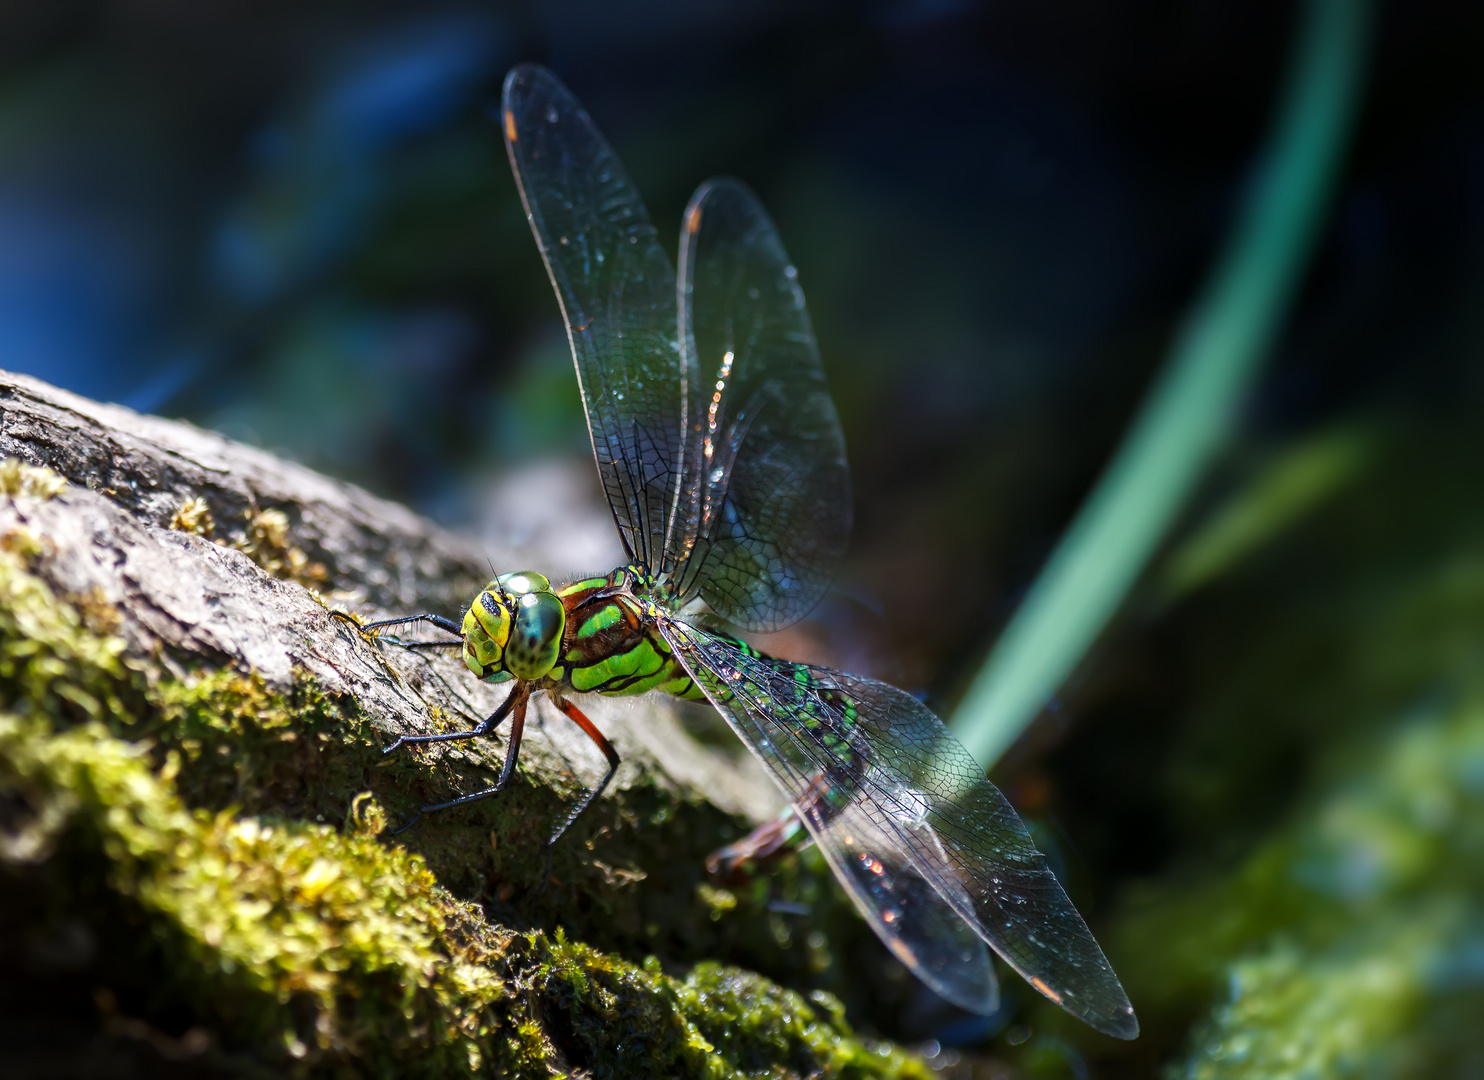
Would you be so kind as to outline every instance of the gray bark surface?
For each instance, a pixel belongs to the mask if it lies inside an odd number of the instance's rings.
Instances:
[[[373,643],[329,609],[336,603],[366,619],[430,610],[457,618],[488,575],[488,560],[505,567],[525,565],[529,552],[501,551],[442,530],[403,507],[210,431],[84,399],[29,377],[0,372],[0,455],[54,470],[73,485],[55,499],[0,504],[0,534],[21,526],[50,544],[44,572],[67,594],[93,593],[118,609],[121,635],[136,660],[179,674],[196,664],[253,671],[275,686],[288,688],[296,668],[310,673],[328,693],[352,695],[386,736],[433,732],[435,706],[448,718],[487,716],[507,690],[474,681],[452,650],[442,658]],[[680,704],[659,694],[632,700],[581,697],[582,708],[609,736],[625,760],[606,799],[641,781],[672,791],[678,803],[703,799],[729,813],[759,821],[773,810],[777,798],[754,762],[693,741],[680,722]],[[521,760],[523,773],[537,781],[549,779],[566,799],[601,778],[604,760],[589,740],[544,700],[536,699]],[[317,590],[272,576],[230,543],[241,544],[255,515],[276,510],[288,519],[288,542],[325,569]],[[504,753],[499,745],[480,740],[418,751],[434,762],[446,754],[469,769],[497,771]],[[216,523],[216,541],[170,527],[178,510],[192,499],[203,499]]]

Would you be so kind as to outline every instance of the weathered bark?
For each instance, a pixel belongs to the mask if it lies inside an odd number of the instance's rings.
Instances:
[[[207,430],[83,399],[27,377],[0,373],[0,455],[51,469],[75,486],[62,496],[21,511],[13,505],[0,511],[0,531],[19,525],[50,539],[44,577],[67,594],[95,593],[119,612],[118,630],[135,657],[178,672],[194,664],[234,664],[288,690],[296,670],[310,673],[326,693],[351,695],[387,735],[430,732],[430,709],[486,715],[506,691],[477,684],[452,654],[443,661],[374,645],[345,621],[332,616],[328,603],[370,619],[427,610],[456,617],[488,576],[487,565],[517,568],[530,553],[495,551],[443,530],[396,504]],[[584,706],[619,748],[625,763],[610,790],[616,796],[643,776],[673,790],[678,803],[702,798],[727,812],[762,819],[777,799],[748,761],[700,745],[685,735],[677,719],[677,703],[657,695],[644,700],[641,714],[614,699],[585,699]],[[527,741],[522,760],[534,778],[575,770],[583,783],[601,778],[603,759],[586,737],[539,703],[544,732]],[[488,742],[428,750],[431,757],[447,753],[498,769],[502,753]],[[211,517],[213,538],[184,531],[178,514],[194,500],[202,500]],[[280,540],[261,537],[282,522],[288,526]]]
[[[679,1022],[675,985],[618,960],[653,953],[683,967],[703,958],[745,957],[780,975],[819,967],[818,958],[778,943],[760,912],[704,905],[703,854],[772,810],[776,797],[752,760],[688,736],[678,704],[655,694],[634,702],[587,699],[582,703],[625,759],[612,787],[558,848],[552,888],[540,891],[545,839],[559,812],[602,775],[603,759],[587,738],[544,701],[531,714],[517,783],[497,798],[426,819],[394,841],[362,842],[427,802],[481,789],[499,773],[504,740],[450,743],[381,757],[395,735],[459,729],[493,709],[504,691],[469,678],[456,654],[412,653],[370,638],[331,606],[368,618],[428,610],[456,616],[495,564],[520,567],[531,554],[493,551],[441,530],[403,508],[205,430],[85,400],[25,377],[0,373],[0,454],[65,477],[67,489],[50,495],[18,481],[0,499],[0,555],[9,559],[0,757],[0,916],[21,928],[0,954],[56,993],[57,1014],[23,995],[10,1004],[37,1014],[33,1034],[70,1017],[92,1039],[12,1051],[10,1060],[50,1075],[85,1071],[80,1045],[119,1074],[174,1058],[201,1074],[272,1070],[378,1072],[437,1071],[441,1059],[417,1040],[457,1050],[458,1072],[595,1067],[612,1051],[603,1040],[623,1035],[586,1022],[582,994],[551,989],[560,970],[618,980],[608,992],[650,1002],[661,1029]],[[175,852],[204,851],[243,820],[284,824],[277,836],[326,847],[307,872],[266,865],[279,901],[263,900],[247,855],[227,893],[289,916],[302,879],[361,873],[388,882],[407,872],[434,950],[464,972],[496,971],[499,990],[470,998],[467,983],[412,964],[392,1015],[412,1025],[396,1045],[376,1043],[387,1022],[366,1020],[378,992],[347,968],[297,970],[274,955],[244,962],[226,931],[195,911]],[[255,1028],[237,1025],[219,974],[261,962]],[[83,944],[77,957],[59,967],[21,941],[60,919]],[[562,952],[567,946],[515,931],[557,929],[615,955]],[[147,840],[110,840],[122,814],[146,822],[165,814],[172,825],[136,829]],[[104,773],[137,795],[135,809],[110,805]],[[416,864],[403,864],[402,847],[425,858],[438,884],[416,885]],[[347,902],[326,942],[341,943],[362,899]],[[51,608],[66,615],[56,627],[28,630],[28,620]],[[135,985],[145,970],[170,992]],[[265,1050],[247,1032],[279,1031]],[[116,926],[134,919],[144,945]],[[114,742],[124,748],[105,761],[94,752]],[[706,1053],[692,1037],[675,1054]]]

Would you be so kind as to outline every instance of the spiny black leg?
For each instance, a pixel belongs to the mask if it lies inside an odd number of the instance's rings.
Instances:
[[[529,691],[522,682],[490,719],[497,725],[513,707],[513,715],[507,747],[507,754],[498,782],[494,786],[479,792],[437,804],[423,805],[412,819],[388,835],[398,835],[410,828],[425,814],[471,803],[497,794],[507,785],[514,773],[520,749]],[[429,741],[437,737],[419,737]]]
[[[544,891],[550,879],[554,845],[582,813],[587,810],[606,788],[615,774],[621,762],[619,754],[599,729],[572,703],[558,699],[554,701],[560,710],[577,724],[597,745],[606,757],[609,767],[599,784],[586,795],[568,814],[547,842],[546,872],[540,890]]]
[[[409,651],[434,650],[442,650],[460,648],[464,645],[461,641],[404,641],[394,636],[385,636],[380,639]]]
[[[460,625],[452,620],[439,615],[428,613],[422,613],[378,621],[362,625],[361,629],[370,632],[389,626],[404,625],[420,622],[427,622],[444,631],[462,637],[462,631]]]
[[[458,732],[429,735],[403,735],[383,751],[384,755],[392,753],[405,744],[422,744],[472,739],[494,732],[504,720],[516,703],[517,697],[527,696],[528,692],[523,689],[524,684],[518,684],[494,712],[473,729]]]

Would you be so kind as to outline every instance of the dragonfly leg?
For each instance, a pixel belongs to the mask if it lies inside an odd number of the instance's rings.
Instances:
[[[409,651],[414,651],[462,648],[463,644],[461,641],[403,641],[391,635],[382,639]]]
[[[519,683],[497,709],[474,728],[463,731],[430,735],[403,735],[383,751],[384,755],[390,754],[406,744],[423,744],[472,739],[492,733],[498,728],[512,709],[518,705],[523,716],[524,703],[530,692],[523,683]]]
[[[456,636],[462,637],[462,630],[459,624],[455,621],[442,616],[430,613],[422,613],[378,621],[362,625],[361,629],[368,632],[391,626],[398,626],[421,622],[425,622]]]
[[[803,793],[773,820],[759,827],[737,842],[718,849],[706,858],[706,868],[709,876],[719,884],[736,886],[746,882],[751,876],[775,863],[785,855],[806,845],[812,839],[803,826],[802,815],[814,813],[830,790],[830,781],[823,771],[813,778]]]
[[[755,873],[777,862],[784,855],[798,847],[804,839],[802,824],[794,807],[790,804],[777,817],[754,830],[741,840],[718,849],[707,856],[705,863],[708,876],[717,884],[731,886],[743,884]]]
[[[581,800],[566,816],[547,842],[546,871],[542,886],[543,891],[550,878],[554,846],[580,815],[590,807],[606,788],[615,774],[621,762],[620,755],[605,736],[584,713],[569,701],[553,698],[557,707],[583,731],[596,744],[606,757],[608,764],[607,771],[598,785],[586,794]]]
[[[397,835],[412,827],[423,815],[475,802],[497,794],[506,787],[514,773],[520,749],[527,703],[531,694],[525,683],[521,683],[490,719],[497,724],[504,714],[513,711],[506,758],[498,782],[493,786],[478,792],[441,803],[422,806],[412,819],[388,835]],[[466,737],[480,732],[463,733]],[[427,741],[438,737],[421,737]]]

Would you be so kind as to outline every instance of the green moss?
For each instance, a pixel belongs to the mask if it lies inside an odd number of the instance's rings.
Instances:
[[[1484,932],[1475,912],[1484,879],[1484,700],[1437,707],[1407,718],[1387,737],[1373,742],[1365,759],[1349,763],[1354,772],[1257,852],[1220,898],[1199,892],[1153,905],[1136,925],[1143,940],[1190,944],[1202,898],[1219,929],[1211,956],[1237,956],[1223,972],[1228,989],[1179,1075],[1198,1080],[1218,1077],[1449,1074],[1472,1042],[1465,1025],[1439,1027],[1426,1021],[1484,1005],[1484,995],[1468,969]]]
[[[296,582],[309,588],[316,588],[324,585],[328,579],[328,571],[323,564],[312,560],[304,551],[290,541],[290,524],[287,514],[279,509],[258,510],[249,516],[243,536],[234,545],[273,577]]]
[[[261,568],[274,577],[295,582],[311,589],[323,587],[329,580],[328,569],[321,563],[314,561],[290,540],[290,519],[283,510],[275,508],[254,510],[247,515],[242,531],[231,537],[216,537],[216,521],[206,500],[198,496],[186,501],[176,508],[168,524],[169,528],[201,537],[240,550]]]
[[[437,886],[421,861],[366,834],[341,835],[328,827],[266,823],[225,813],[189,812],[138,750],[91,723],[56,734],[40,719],[0,714],[0,748],[6,790],[26,805],[26,821],[6,837],[8,850],[32,852],[32,862],[49,848],[68,847],[74,863],[87,862],[106,888],[147,926],[156,991],[211,1025],[228,1047],[253,1048],[267,1063],[316,1065],[338,1060],[402,1062],[401,1074],[447,1075],[487,1049],[495,1024],[487,1009],[502,996],[503,984],[487,965],[498,950],[499,936]],[[459,948],[450,948],[453,926],[463,930]]]
[[[58,727],[92,720],[105,723],[113,734],[147,746],[157,767],[175,753],[180,790],[189,805],[217,809],[231,805],[278,813],[334,807],[339,817],[359,789],[368,757],[377,752],[370,728],[354,703],[324,694],[310,677],[301,675],[289,693],[269,688],[258,675],[203,668],[185,681],[158,677],[126,658],[123,642],[112,635],[119,614],[95,595],[58,595],[29,569],[34,561],[46,557],[47,540],[16,529],[0,540],[0,691],[20,710],[40,709]]]
[[[1143,1019],[1146,1037],[1178,1055],[1168,1074],[1182,1078],[1473,1075],[1484,1063],[1474,1032],[1484,1007],[1478,898],[1484,894],[1484,583],[1484,516],[1471,498],[1480,453],[1452,440],[1412,443],[1393,435],[1383,455],[1369,455],[1366,482],[1333,494],[1329,511],[1218,583],[1186,618],[1221,628],[1221,640],[1205,630],[1195,680],[1203,689],[1173,730],[1161,776],[1177,833],[1188,835],[1191,853],[1161,876],[1126,892],[1105,943]]]
[[[232,805],[253,812],[310,818],[343,817],[355,795],[365,787],[366,769],[380,760],[380,749],[369,722],[351,700],[326,694],[310,676],[300,674],[289,692],[269,687],[256,675],[222,670],[196,672],[189,682],[163,681],[148,687],[149,710],[144,717],[113,725],[116,734],[150,741],[157,764],[176,756],[179,789],[190,805],[220,808]]]
[[[1175,1074],[1197,1080],[1236,1077],[1294,1078],[1345,1075],[1410,1075],[1408,1040],[1424,997],[1410,945],[1428,945],[1436,942],[1407,942],[1414,934],[1389,935],[1319,954],[1284,944],[1231,965],[1231,998],[1220,1006],[1200,1039],[1198,1053]]]
[[[50,469],[28,465],[13,457],[0,460],[0,494],[11,496],[22,495],[46,499],[60,494],[67,489],[69,483],[65,479]]]
[[[667,976],[654,960],[641,967],[619,961],[572,942],[560,930],[554,941],[538,936],[531,941],[537,966],[526,982],[567,1065],[587,1070],[595,1077],[694,1076],[718,1080],[765,1075],[847,1077],[928,1077],[931,1071],[918,1059],[895,1048],[858,1039],[845,1022],[843,1005],[820,991],[808,1000],[753,973],[714,963],[697,964],[684,979]]]
[[[205,499],[196,497],[186,501],[177,508],[168,524],[169,528],[210,539],[215,531],[214,517]]]
[[[60,596],[33,570],[48,554],[46,539],[14,532],[0,547],[0,916],[20,941],[87,941],[81,961],[48,946],[28,955],[25,979],[5,980],[0,1005],[21,1031],[67,1030],[68,1037],[23,1048],[62,1059],[79,1046],[134,1062],[148,1049],[144,1073],[182,1055],[222,1075],[545,1076],[579,1067],[614,1076],[640,1060],[674,1076],[922,1076],[917,1059],[854,1037],[829,997],[809,1001],[748,972],[702,964],[684,978],[571,941],[500,927],[479,905],[453,896],[424,858],[378,835],[388,815],[363,788],[379,743],[354,702],[327,695],[305,677],[285,693],[246,673],[203,670],[182,681],[130,660],[110,631],[118,616],[97,598]],[[642,786],[627,797],[615,832],[647,838],[682,830],[670,805]],[[634,879],[627,893],[592,890],[573,925],[604,926],[603,904],[632,911]],[[550,807],[506,803],[497,822],[523,824],[538,852]],[[484,858],[522,851],[521,829],[512,826],[492,852],[487,817],[477,827]],[[429,771],[413,758],[391,763],[377,775],[394,789]],[[711,907],[696,902],[695,880],[676,881],[693,925],[712,928]],[[546,913],[576,904],[576,891],[558,884]],[[600,872],[624,885],[622,866]],[[643,922],[624,933],[648,934]]]
[[[28,569],[32,560],[44,557],[49,542],[18,528],[0,538],[0,689],[12,709],[60,723],[100,720],[103,716],[126,714],[138,700],[139,674],[124,664],[124,643],[87,625],[85,615],[91,613],[95,625],[112,621],[94,600],[81,606],[57,595]]]

